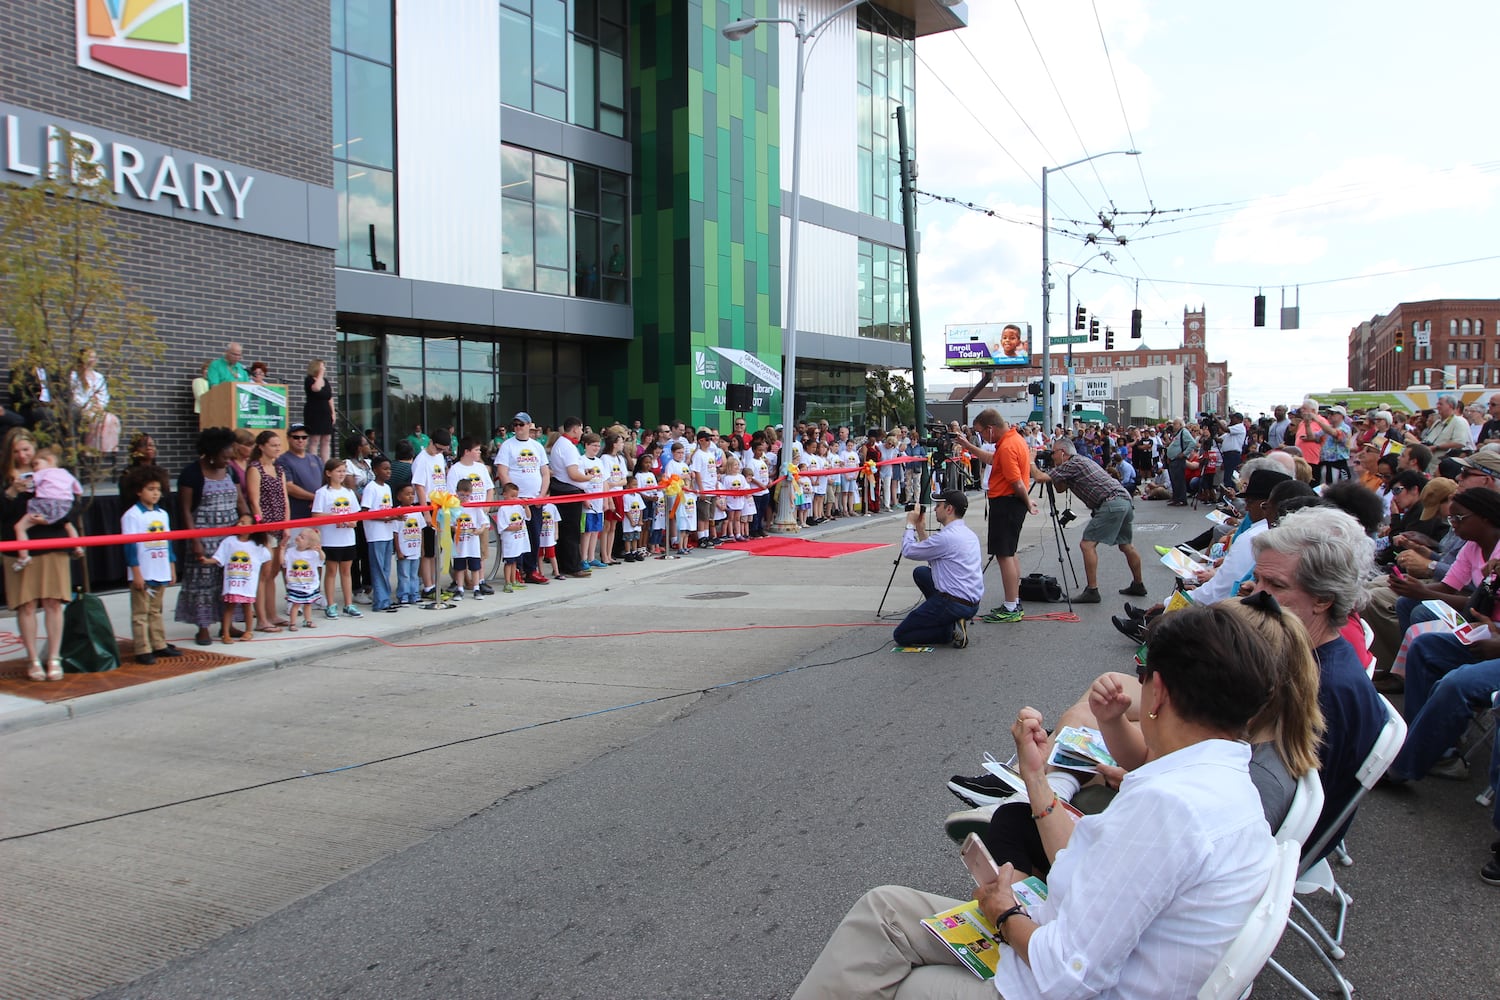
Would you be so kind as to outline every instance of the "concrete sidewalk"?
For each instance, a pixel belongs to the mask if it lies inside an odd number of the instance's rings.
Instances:
[[[513,594],[496,593],[482,601],[465,600],[448,609],[427,610],[419,606],[407,606],[394,614],[373,611],[362,605],[363,618],[340,617],[337,621],[324,619],[321,610],[316,612],[317,630],[255,635],[254,641],[223,645],[216,640],[204,651],[249,659],[59,701],[0,694],[0,734],[67,720],[113,707],[167,696],[368,646],[372,641],[403,642],[475,622],[500,618],[629,586],[695,565],[720,564],[748,557],[749,553],[728,549],[695,550],[683,559],[654,560],[593,571],[592,577],[535,584]],[[803,530],[797,537],[815,540],[882,523],[899,524],[905,512],[899,511],[846,518]],[[186,650],[193,650],[196,627],[172,621],[177,587],[173,586],[163,602],[167,640]],[[121,590],[99,594],[120,639],[129,639],[129,591]],[[15,615],[7,611],[0,621],[14,635]],[[135,666],[133,657],[125,657],[120,669],[127,672]],[[39,692],[46,690],[46,682],[35,682]]]

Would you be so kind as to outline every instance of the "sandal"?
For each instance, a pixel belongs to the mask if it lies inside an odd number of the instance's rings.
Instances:
[[[293,632],[298,631],[299,627],[295,622],[292,622],[287,625],[287,631]]]
[[[32,659],[28,668],[28,679],[39,682],[47,680],[47,675],[40,660],[38,659]]]
[[[47,662],[46,675],[48,681],[59,681],[63,679],[63,668],[62,661],[58,658],[52,658]]]
[[[310,620],[305,621],[303,627],[307,629],[313,629],[317,627],[314,621]]]
[[[264,633],[278,633],[282,631],[282,626],[274,624],[270,624],[268,625],[262,625],[257,627],[257,631]]]
[[[220,640],[222,644],[231,645],[235,640],[231,638],[230,634],[221,634]]]

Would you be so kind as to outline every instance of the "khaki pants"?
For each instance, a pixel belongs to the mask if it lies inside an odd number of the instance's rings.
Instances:
[[[1361,618],[1370,625],[1375,637],[1370,650],[1376,661],[1375,671],[1383,673],[1390,671],[1403,638],[1395,611],[1396,595],[1384,582],[1372,582],[1365,585],[1366,604],[1361,611]]]
[[[885,886],[869,891],[848,911],[794,995],[792,1000],[832,1000],[836,998],[884,998],[888,1000],[996,1000],[995,985],[977,978],[919,921],[963,902],[958,900],[899,886]]]
[[[131,621],[135,655],[149,654],[166,646],[163,616],[163,600],[166,586],[148,586],[143,590],[130,589]]]

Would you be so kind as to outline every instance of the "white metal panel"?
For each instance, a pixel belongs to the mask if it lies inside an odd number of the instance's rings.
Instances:
[[[854,182],[857,159],[857,119],[855,105],[857,87],[856,34],[857,17],[853,7],[821,31],[815,44],[809,40],[803,110],[802,194],[851,210],[857,210],[858,185]],[[780,139],[781,179],[784,189],[791,191],[797,49],[796,34],[790,26],[782,25],[779,42]],[[781,0],[780,17],[796,20],[798,8],[806,8],[810,28],[840,6],[845,0]]]
[[[402,277],[487,288],[501,288],[501,232],[499,16],[495,0],[398,0],[396,10],[396,48],[399,242]]]
[[[800,228],[798,327],[800,331],[847,337],[857,336],[857,294],[858,240],[856,236],[805,223]],[[784,215],[781,220],[783,251],[790,249],[790,219]],[[782,266],[782,302],[785,309],[789,267]]]

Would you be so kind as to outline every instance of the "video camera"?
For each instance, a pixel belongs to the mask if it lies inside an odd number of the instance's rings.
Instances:
[[[931,450],[935,450],[942,456],[946,456],[951,452],[955,437],[954,433],[947,430],[945,425],[937,420],[927,424],[925,428],[926,436],[919,439],[920,445]]]

